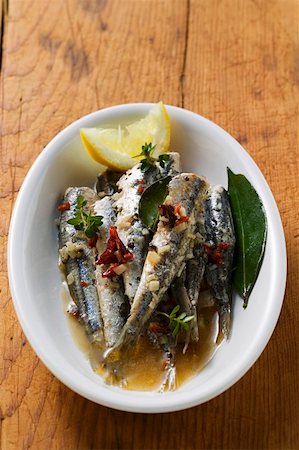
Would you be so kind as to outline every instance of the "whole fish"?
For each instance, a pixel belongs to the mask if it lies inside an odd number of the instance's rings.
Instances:
[[[98,296],[95,281],[94,269],[95,265],[95,250],[89,247],[87,238],[82,231],[76,230],[74,226],[69,224],[68,220],[75,217],[78,196],[83,196],[87,203],[84,207],[84,211],[87,215],[96,199],[96,195],[90,188],[84,187],[71,187],[66,190],[62,205],[63,205],[59,225],[59,233],[60,259],[65,269],[66,279],[70,293],[74,301],[78,308],[80,321],[83,322],[86,331],[91,341],[102,342],[102,327]]]
[[[138,212],[140,197],[143,191],[152,184],[159,179],[169,175],[174,177],[180,170],[180,159],[178,153],[168,153],[170,159],[164,162],[163,167],[156,161],[145,173],[141,169],[141,163],[138,164],[124,174],[116,184],[120,192],[114,195],[115,201],[114,206],[117,212],[117,227],[119,236],[124,244],[134,255],[134,260],[127,264],[127,268],[123,275],[125,291],[131,303],[133,302],[139,283],[147,251],[151,236],[149,231],[138,218]]]
[[[124,327],[114,352],[111,353],[111,358],[119,358],[121,351],[134,344],[145,324],[151,316],[180,269],[186,258],[192,249],[196,224],[196,216],[206,196],[207,185],[204,179],[194,174],[183,173],[174,177],[169,184],[169,192],[164,204],[160,208],[160,215],[156,233],[151,241],[143,269],[140,282],[131,309],[130,315]]]
[[[219,317],[219,334],[218,338],[222,336],[226,338],[229,336],[231,325],[231,305],[232,297],[231,276],[235,243],[235,238],[233,221],[227,192],[222,186],[216,185],[209,189],[208,196],[205,205],[206,250],[208,257],[208,263],[206,269],[206,277],[218,305]]]
[[[96,283],[103,323],[104,333],[106,348],[113,347],[117,341],[124,325],[128,314],[128,301],[124,294],[123,282],[121,276],[115,276],[112,278],[107,278],[103,277],[103,273],[108,269],[109,264],[96,265]],[[114,200],[111,197],[107,196],[95,203],[94,212],[103,217],[102,224],[99,228],[99,235],[96,246],[99,255],[104,253],[109,236],[109,228],[114,225],[116,221],[116,216],[115,211],[112,205]]]

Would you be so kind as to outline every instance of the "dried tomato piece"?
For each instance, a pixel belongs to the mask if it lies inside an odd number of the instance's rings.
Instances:
[[[208,256],[209,261],[219,266],[223,264],[224,262],[224,252],[231,248],[232,244],[227,243],[211,244],[206,244],[208,243],[204,244],[205,250]]]
[[[118,262],[123,263],[125,263],[132,260],[134,256],[125,246],[119,237],[117,231],[115,227],[110,227],[110,237],[114,237],[117,249],[116,255],[117,253]]]
[[[184,216],[180,217],[180,218],[176,220],[175,225],[176,226],[182,223],[188,222],[189,221],[189,217],[187,216]]]
[[[109,238],[107,242],[106,250],[102,253],[96,262],[97,265],[104,264],[115,263],[117,262],[117,258],[115,254],[117,247],[116,243],[115,238],[111,233],[111,229],[115,227],[110,227],[110,234]]]
[[[171,229],[172,228],[173,228],[177,219],[177,218],[174,212],[174,207],[171,205],[165,204],[163,204],[159,206],[159,214],[164,217],[168,219],[168,223]]]
[[[89,284],[85,281],[81,280],[80,283],[81,286],[83,287],[87,287],[88,285]]]
[[[171,205],[162,204],[159,208],[159,212],[161,216],[166,217],[168,220],[169,227],[172,228],[182,223],[188,222],[190,217],[186,216],[181,216],[181,204],[178,204],[174,207]]]
[[[107,270],[102,273],[102,277],[104,278],[108,278],[110,279],[117,275],[114,270],[114,269],[120,265],[119,263],[113,263],[115,264],[111,264]]]
[[[58,211],[63,212],[70,209],[70,202],[67,201],[67,202],[62,203],[57,207]]]
[[[126,263],[132,260],[134,256],[125,246],[119,237],[116,228],[112,225],[109,230],[110,235],[107,244],[106,249],[100,256],[96,262],[97,265],[104,264],[110,264],[109,268],[104,272],[103,271],[102,277],[107,278],[111,278],[116,275],[117,275],[114,271],[114,269],[123,263]]]

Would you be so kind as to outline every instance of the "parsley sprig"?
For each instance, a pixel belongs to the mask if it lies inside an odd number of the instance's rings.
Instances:
[[[67,223],[72,225],[78,230],[83,231],[88,238],[92,238],[96,233],[99,227],[102,223],[102,216],[93,216],[90,212],[87,214],[83,211],[87,203],[86,199],[82,196],[78,194],[76,207],[75,212],[75,216],[67,221]]]
[[[145,172],[149,170],[151,166],[153,166],[155,162],[159,162],[160,165],[163,169],[166,161],[169,161],[170,158],[168,154],[162,154],[158,156],[158,158],[153,157],[153,153],[155,149],[156,145],[152,145],[152,143],[147,144],[146,142],[142,147],[141,153],[135,156],[135,158],[139,157],[144,156],[144,159],[141,160],[141,171],[145,173]]]
[[[169,322],[169,327],[173,335],[173,336],[177,336],[182,330],[188,331],[190,327],[190,322],[194,319],[194,315],[192,315],[188,316],[186,312],[181,313],[178,317],[177,315],[180,309],[180,305],[176,305],[173,309],[170,314],[167,314],[163,312],[159,312],[159,314],[164,316],[168,318]]]

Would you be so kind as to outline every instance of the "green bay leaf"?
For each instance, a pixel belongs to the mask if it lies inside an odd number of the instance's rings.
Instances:
[[[244,301],[243,307],[246,308],[249,297],[257,279],[261,266],[264,254],[267,234],[267,221],[263,205],[261,200],[254,188],[245,176],[241,174],[234,174],[228,167],[228,189],[235,230],[236,239],[235,256],[233,276],[233,283],[235,288]]]
[[[139,204],[139,217],[143,224],[150,230],[155,231],[156,225],[158,220],[159,214],[158,208],[164,201],[168,193],[168,185],[171,179],[172,178],[168,176],[157,181],[147,188],[142,194]]]

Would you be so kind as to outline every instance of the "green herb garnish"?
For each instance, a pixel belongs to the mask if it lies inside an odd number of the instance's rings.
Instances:
[[[78,194],[76,207],[75,216],[67,221],[67,223],[74,226],[76,230],[79,230],[84,232],[88,238],[92,238],[96,233],[99,227],[102,223],[102,216],[94,216],[90,214],[92,213],[87,214],[83,211],[87,203],[86,199],[82,196]]]
[[[159,314],[164,316],[168,318],[169,320],[169,327],[174,337],[178,335],[182,330],[188,331],[190,327],[190,322],[194,319],[194,315],[192,315],[188,316],[186,312],[181,313],[178,317],[177,314],[180,309],[180,305],[176,305],[173,309],[170,314],[167,314],[163,312],[159,312]]]
[[[145,158],[141,160],[141,170],[142,172],[146,172],[150,167],[154,165],[155,162],[159,162],[160,165],[163,169],[166,161],[169,161],[170,158],[168,154],[162,154],[157,158],[153,157],[153,153],[155,149],[156,145],[152,145],[152,143],[147,144],[146,142],[142,147],[142,149],[141,153],[135,156],[135,158],[143,156]]]

